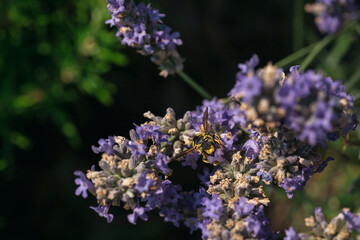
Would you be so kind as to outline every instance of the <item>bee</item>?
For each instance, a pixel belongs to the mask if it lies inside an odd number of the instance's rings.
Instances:
[[[216,149],[216,145],[220,147],[221,151],[223,151],[224,144],[222,143],[221,139],[218,134],[212,134],[208,132],[208,108],[206,108],[206,109],[203,116],[203,123],[200,129],[200,133],[196,134],[193,139],[192,142],[192,148],[180,153],[172,158],[171,160],[174,160],[180,157],[190,153],[196,150],[202,155],[202,161],[206,163],[210,163],[207,159],[208,156],[213,156]]]

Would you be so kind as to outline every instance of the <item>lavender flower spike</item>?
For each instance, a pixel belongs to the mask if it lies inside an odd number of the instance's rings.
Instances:
[[[318,28],[322,33],[331,35],[334,34],[343,28],[344,23],[347,21],[354,21],[357,17],[357,7],[354,0],[316,0],[316,2],[312,4],[307,4],[304,10],[315,15],[315,22]]]
[[[315,217],[311,216],[305,219],[305,225],[312,229],[307,233],[296,233],[292,227],[288,230],[286,230],[286,240],[295,240],[302,239],[300,240],[315,239],[332,239],[336,240],[349,239],[360,239],[360,216],[352,213],[346,208],[341,211],[338,215],[333,218],[328,222],[326,221],[323,213],[320,207],[315,209]]]
[[[105,22],[112,27],[114,26],[119,30],[116,34],[122,44],[135,48],[141,54],[147,56],[151,56],[151,61],[160,66],[161,70],[160,75],[167,78],[168,74],[173,74],[183,70],[182,60],[179,54],[176,50],[176,46],[183,44],[179,36],[181,35],[177,32],[172,32],[171,28],[163,23],[162,19],[165,15],[160,13],[157,9],[151,8],[150,4],[146,5],[143,3],[135,4],[133,0],[107,0],[109,12],[113,17]]]

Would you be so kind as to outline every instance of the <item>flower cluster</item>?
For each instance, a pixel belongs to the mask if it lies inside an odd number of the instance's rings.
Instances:
[[[286,191],[288,197],[291,199],[295,190],[302,190],[306,182],[314,173],[321,172],[326,166],[328,161],[333,160],[329,156],[326,160],[322,160],[319,147],[312,147],[305,142],[300,141],[293,132],[285,129],[282,129],[274,133],[268,133],[263,147],[260,152],[259,161],[256,168],[260,170],[256,173],[266,182],[271,182],[272,180]]]
[[[344,209],[328,223],[325,219],[325,217],[320,207],[315,209],[315,215],[305,219],[305,225],[312,229],[311,233],[301,233],[297,234],[292,227],[286,231],[286,236],[284,239],[288,240],[313,239],[333,239],[337,240],[350,239],[360,239],[360,215],[356,215],[350,212],[349,209]],[[345,221],[345,225],[343,224]]]
[[[316,0],[316,2],[312,4],[308,4],[304,7],[306,11],[315,15],[315,22],[318,28],[322,33],[327,34],[333,34],[337,32],[342,29],[345,22],[355,20],[357,17],[357,5],[355,4],[355,0]]]
[[[92,146],[95,153],[104,153],[99,163],[100,170],[93,168],[85,175],[79,171],[74,173],[80,177],[75,180],[79,187],[76,191],[76,195],[87,196],[87,189],[98,199],[99,207],[91,207],[110,222],[114,216],[108,212],[110,207],[123,205],[125,209],[133,211],[128,216],[129,221],[135,225],[138,218],[147,221],[147,212],[157,209],[166,222],[170,222],[179,227],[181,223],[190,228],[190,232],[201,229],[203,239],[275,239],[279,233],[273,233],[269,225],[270,221],[264,214],[264,208],[271,203],[264,189],[267,185],[274,184],[284,189],[290,199],[296,190],[301,190],[312,175],[323,170],[332,158],[323,158],[320,153],[321,147],[327,141],[345,135],[357,125],[356,115],[353,109],[353,97],[345,92],[343,85],[313,71],[299,72],[296,67],[292,67],[286,76],[279,68],[269,65],[262,69],[254,69],[258,63],[258,56],[253,56],[247,63],[238,65],[240,69],[234,88],[229,92],[230,98],[226,100],[217,99],[207,100],[193,111],[186,112],[182,118],[177,119],[173,109],[168,108],[164,117],[157,116],[148,111],[143,115],[151,121],[136,126],[130,133],[130,139],[118,136],[99,140],[99,147]],[[199,176],[199,188],[184,192],[180,185],[173,184],[171,167],[176,163],[196,169],[202,157],[201,151],[193,146],[194,137],[206,128],[207,139],[218,135],[223,145],[215,144],[214,154],[206,157],[210,164],[204,165],[204,175]],[[358,217],[344,211],[342,217],[353,223],[351,230],[358,227]],[[288,239],[296,239],[302,236],[291,229],[286,232]],[[318,229],[317,221],[323,230],[327,227],[317,219],[311,227]],[[201,148],[210,147],[205,137],[201,142]]]
[[[94,153],[99,153],[101,149],[104,153],[99,163],[101,169],[97,171],[94,166],[86,175],[91,181],[80,180],[76,179],[76,183],[80,185],[76,193],[82,192],[84,197],[87,189],[95,189],[91,192],[97,197],[99,207],[91,207],[101,216],[106,217],[109,223],[113,218],[113,215],[108,213],[110,206],[120,206],[121,203],[125,209],[134,211],[128,217],[129,222],[135,224],[139,217],[143,220],[147,220],[146,212],[156,209],[161,209],[160,214],[167,221],[173,222],[177,227],[180,221],[184,220],[188,221],[188,217],[196,214],[193,206],[188,204],[193,202],[191,193],[182,192],[180,185],[173,185],[171,181],[167,179],[172,173],[168,166],[170,159],[166,154],[170,147],[168,140],[169,136],[160,131],[161,128],[153,122],[146,123],[141,126],[135,125],[135,129],[130,131],[130,140],[123,137],[109,137],[108,141],[104,140],[99,141],[100,147],[98,148],[93,147]],[[74,173],[82,178],[85,176],[80,172]],[[110,145],[113,151],[106,151]],[[171,117],[167,120],[167,124],[171,122]]]
[[[240,71],[237,75],[237,81],[234,87],[229,94],[233,99],[242,101],[241,109],[245,110],[247,118],[253,127],[259,129],[288,129],[294,131],[298,136],[301,141],[307,141],[312,147],[319,143],[324,144],[326,139],[335,140],[341,135],[345,135],[356,127],[356,115],[353,111],[353,96],[346,93],[345,88],[340,81],[334,82],[330,77],[326,77],[321,73],[315,73],[312,69],[305,72],[298,72],[298,66],[291,67],[289,75],[285,75],[280,68],[268,64],[264,69],[254,70],[259,61],[255,54],[247,64],[239,64]]]
[[[182,40],[178,37],[181,35],[177,32],[172,32],[171,28],[163,23],[162,19],[165,15],[160,13],[157,9],[151,8],[150,4],[146,5],[143,3],[135,4],[133,0],[107,0],[109,13],[113,17],[105,22],[112,27],[115,26],[118,30],[116,35],[120,40],[123,45],[127,45],[138,50],[139,53],[143,55],[151,55],[151,61],[158,65],[161,69],[160,75],[167,77],[168,74],[173,74],[176,72],[181,71],[183,67],[181,58],[179,54],[176,50],[176,45],[182,45]]]
[[[272,233],[269,223],[269,219],[265,216],[262,205],[256,207],[252,204],[248,203],[244,197],[231,199],[224,206],[222,201],[218,198],[217,194],[213,194],[211,199],[206,197],[202,198],[202,220],[199,221],[198,225],[202,232],[203,239],[276,239],[278,233]]]

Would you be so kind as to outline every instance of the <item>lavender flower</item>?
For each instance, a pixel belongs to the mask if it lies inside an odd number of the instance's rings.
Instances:
[[[133,0],[107,0],[109,12],[113,17],[105,22],[112,27],[115,26],[118,30],[116,35],[120,40],[123,45],[127,45],[138,50],[139,53],[143,55],[150,55],[152,63],[153,62],[161,68],[160,75],[167,77],[168,74],[173,74],[182,70],[183,66],[181,57],[176,50],[176,46],[183,45],[178,32],[172,32],[171,28],[163,23],[162,19],[165,15],[160,13],[157,9],[151,8],[150,4],[146,5],[143,3],[135,4]]]
[[[111,155],[113,152],[113,148],[112,148],[115,143],[115,141],[114,137],[110,136],[109,135],[108,139],[101,139],[98,141],[99,147],[92,146],[92,148],[93,152],[98,153],[96,154],[103,152],[107,154],[107,155]]]
[[[330,77],[325,77],[320,73],[316,73],[311,70],[302,73],[297,70],[299,66],[290,67],[290,72],[287,76],[275,66],[269,65],[262,69],[255,70],[258,59],[255,54],[251,60],[244,64],[239,65],[240,70],[237,75],[237,82],[229,94],[234,102],[241,101],[241,109],[246,115],[246,125],[250,127],[250,138],[243,144],[242,148],[245,152],[244,157],[248,158],[248,165],[255,164],[257,171],[256,176],[260,176],[265,184],[269,184],[273,181],[287,192],[288,198],[292,197],[295,190],[302,190],[306,182],[314,173],[323,171],[330,158],[323,162],[317,144],[324,146],[327,139],[332,141],[354,129],[357,125],[356,115],[353,109],[353,97],[345,92],[345,87],[338,81],[334,82]],[[243,89],[245,82],[250,78],[261,84],[256,89],[256,94],[250,89]]]
[[[312,4],[308,4],[304,7],[306,11],[315,15],[315,22],[318,28],[322,33],[327,34],[333,34],[337,32],[342,29],[345,22],[352,21],[357,18],[357,5],[355,4],[355,0],[316,0],[316,2]]]
[[[336,137],[336,133],[347,133],[355,128],[357,123],[353,108],[353,96],[345,92],[345,87],[338,81],[334,82],[330,77],[326,77],[319,73],[315,73],[312,69],[305,72],[298,72],[298,66],[291,67],[290,72],[287,76],[277,67],[269,65],[262,69],[254,70],[255,64],[259,61],[255,54],[249,62],[252,62],[251,67],[242,67],[237,76],[236,84],[229,94],[236,101],[242,101],[241,108],[246,114],[247,122],[254,128],[260,129],[265,127],[270,129],[283,128],[287,128],[292,130],[298,135],[300,140],[306,141],[313,146],[319,143],[324,145],[327,138],[334,140]],[[252,85],[249,89],[246,82],[251,81]]]
[[[254,209],[254,205],[252,204],[248,204],[247,205],[246,200],[243,196],[239,201],[234,203],[235,208],[235,212],[241,217],[247,215],[249,215],[252,211]]]
[[[299,239],[303,240],[310,239],[332,239],[336,240],[349,239],[358,239],[360,236],[360,215],[357,216],[349,211],[349,209],[344,209],[336,216],[329,222],[326,221],[323,213],[320,207],[315,209],[315,217],[311,216],[305,219],[305,225],[313,230],[309,233],[302,233],[296,234],[292,227],[286,231],[287,239]],[[345,226],[341,226],[343,222],[345,222]]]
[[[269,226],[269,219],[265,217],[262,205],[255,209],[254,205],[246,203],[246,199],[242,198],[238,201],[228,199],[224,201],[220,200],[215,193],[210,200],[209,197],[203,197],[202,200],[203,211],[202,216],[202,221],[199,221],[198,226],[201,230],[203,239],[249,239],[247,238],[256,239],[276,239],[277,234],[272,233],[271,229]]]
[[[147,178],[147,176],[148,172],[142,172],[138,180],[138,182],[135,187],[135,189],[140,193],[147,192],[151,189],[149,188],[153,186],[156,184],[156,181],[150,178]]]
[[[141,207],[135,207],[133,211],[133,213],[128,215],[128,221],[133,224],[135,225],[138,217],[139,217],[143,220],[146,221],[148,220],[148,216],[145,214],[146,210],[145,208]]]
[[[283,79],[282,70],[270,65],[266,66],[264,69],[254,70],[259,61],[257,56],[254,54],[247,64],[239,64],[240,70],[236,76],[236,82],[234,88],[230,90],[228,95],[232,97],[233,100],[241,102],[241,108],[246,114],[247,123],[251,123],[252,128],[257,127],[259,128],[264,127],[269,127],[273,128],[280,125],[281,118],[284,117],[284,111],[278,106],[274,97],[275,86],[280,85],[281,80]]]
[[[279,186],[283,188],[286,192],[288,197],[292,199],[293,193],[297,190],[302,190],[305,184],[313,174],[323,171],[327,164],[333,158],[327,158],[326,160],[322,160],[318,147],[312,147],[308,144],[303,142],[296,138],[296,134],[292,131],[286,130],[279,130],[275,133],[268,133],[266,140],[263,141],[263,147],[260,152],[259,157],[259,161],[256,167],[258,169],[257,176],[260,176],[266,184],[270,184],[272,180]]]
[[[99,214],[99,216],[106,218],[108,223],[112,222],[113,218],[113,214],[108,214],[109,208],[108,204],[107,206],[100,205],[97,207],[91,207],[93,206],[89,207]]]
[[[242,150],[245,150],[245,156],[249,158],[253,159],[258,155],[260,151],[260,147],[258,143],[254,140],[252,139],[248,139],[243,146]]]
[[[208,218],[213,219],[219,220],[222,214],[223,207],[222,206],[222,201],[219,199],[218,198],[217,194],[213,194],[211,199],[204,198],[206,199],[205,200],[203,203],[204,208],[203,209],[203,216]]]
[[[83,172],[79,171],[75,171],[74,174],[74,175],[79,177],[75,179],[75,183],[80,186],[76,189],[75,194],[75,195],[79,196],[81,194],[83,198],[87,198],[88,194],[87,193],[88,189],[90,191],[94,191],[94,184],[88,180]]]
[[[287,230],[285,230],[286,236],[284,239],[285,240],[300,240],[300,236],[294,231],[293,227],[291,227]]]
[[[285,80],[283,84],[278,91],[280,95],[276,96],[286,112],[285,123],[289,128],[299,133],[299,139],[308,141],[312,145],[319,143],[324,145],[329,133],[341,132],[345,129],[354,129],[354,125],[353,104],[353,96],[345,92],[345,87],[338,81],[334,82],[330,77],[325,77],[320,73],[309,70],[303,73],[299,73],[296,69],[292,69],[289,76]],[[292,102],[286,101],[280,91],[285,87],[294,97]]]

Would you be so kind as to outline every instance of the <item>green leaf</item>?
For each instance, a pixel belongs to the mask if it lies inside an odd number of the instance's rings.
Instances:
[[[30,139],[24,135],[18,132],[12,132],[10,136],[10,142],[17,146],[19,148],[23,150],[28,150],[30,149],[32,145]]]

